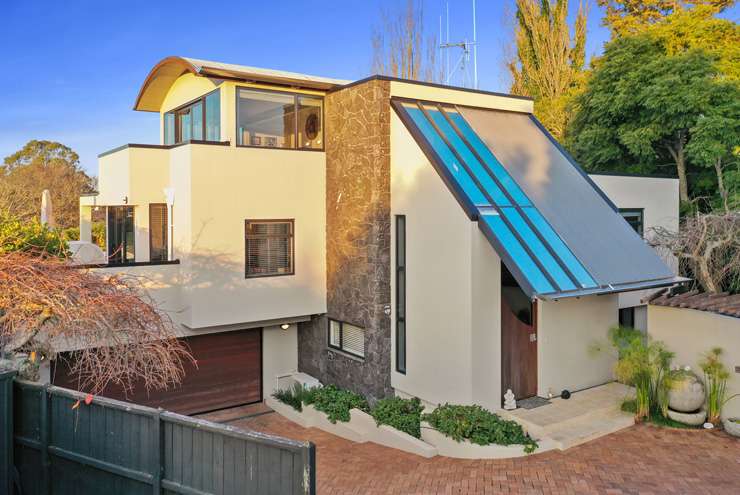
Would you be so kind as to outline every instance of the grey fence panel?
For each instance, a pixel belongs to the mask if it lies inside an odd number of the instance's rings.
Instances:
[[[12,390],[15,373],[7,371],[5,372],[0,372],[0,493],[11,493],[12,484],[13,458],[13,395]]]
[[[251,432],[163,411],[161,417],[163,424],[163,461],[162,486],[171,494],[277,494],[282,495],[315,493],[313,473],[314,469],[314,446],[307,442],[298,442],[256,432]]]
[[[97,397],[89,404],[84,403],[84,393],[15,380],[13,391],[0,395],[0,406],[12,404],[13,414],[1,432],[15,437],[12,453],[24,495],[55,495],[101,493],[106,495],[171,494],[201,495],[262,494],[315,494],[315,450],[312,444],[239,429],[128,403]],[[0,470],[0,481],[7,483],[8,474]],[[7,470],[12,466],[10,458],[3,463]]]

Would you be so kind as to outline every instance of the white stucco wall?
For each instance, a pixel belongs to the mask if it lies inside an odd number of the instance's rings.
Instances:
[[[651,230],[659,227],[677,232],[679,219],[679,198],[678,179],[600,174],[589,174],[590,178],[595,182],[618,208],[643,208],[643,230],[645,237],[649,238]],[[642,305],[641,301],[655,291],[646,290],[621,293],[619,297],[619,307],[624,308]],[[660,253],[664,260],[677,274],[677,266],[675,258],[668,253]],[[635,314],[635,326],[639,328],[638,320],[645,322],[645,310],[641,309],[641,314]]]
[[[537,316],[538,326],[538,395],[546,397],[550,391],[556,396],[564,389],[575,391],[605,383],[613,379],[613,366],[616,358],[609,352],[594,353],[590,349],[591,344],[598,342],[608,345],[608,329],[617,324],[618,312],[618,295],[607,295],[564,299],[557,301],[548,301],[538,300]]]
[[[297,371],[297,325],[293,324],[287,330],[283,330],[280,326],[272,326],[264,327],[262,336],[263,358],[263,397],[268,397],[276,390],[276,376],[292,372]]]
[[[391,111],[391,218],[394,223],[396,214],[406,215],[406,307],[407,319],[406,342],[406,375],[397,373],[395,363],[395,311],[392,315],[392,386],[404,393],[416,396],[430,403],[450,401],[466,403],[472,401],[471,384],[472,374],[471,357],[471,233],[475,224],[470,221],[396,115]],[[391,300],[395,302],[395,222],[391,229],[392,244],[391,248],[392,294]]]
[[[723,361],[730,372],[727,389],[728,397],[740,393],[740,342],[740,319],[704,311],[682,308],[676,308],[648,305],[648,333],[653,339],[663,341],[669,349],[675,353],[674,364],[683,366],[689,365],[702,376],[698,363],[702,358],[702,354],[714,347],[720,347],[724,350]],[[740,417],[740,396],[728,402],[723,410],[723,417]]]

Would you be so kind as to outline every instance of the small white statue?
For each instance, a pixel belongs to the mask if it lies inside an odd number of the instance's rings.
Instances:
[[[508,389],[504,396],[504,409],[507,410],[512,410],[516,409],[516,402],[515,397],[511,389]]]

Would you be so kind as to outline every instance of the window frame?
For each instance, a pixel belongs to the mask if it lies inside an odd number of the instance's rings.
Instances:
[[[207,109],[206,98],[214,93],[220,93],[220,87],[213,90],[187,102],[163,113],[163,137],[162,141],[165,146],[174,146],[193,141],[197,142],[222,143],[221,139],[215,141],[207,139],[207,131],[206,127],[207,119]],[[202,106],[201,117],[201,133],[202,139],[192,139],[192,113],[191,116],[191,138],[187,140],[177,141],[178,133],[180,126],[178,122],[177,114],[187,108],[193,106],[200,102]],[[173,128],[173,143],[166,143],[166,129],[164,124],[164,120],[168,114],[174,115]],[[221,131],[221,123],[219,120],[219,135]],[[219,107],[221,100],[221,95],[219,94]],[[220,108],[219,113],[220,116]]]
[[[295,275],[296,266],[295,247],[295,219],[244,219],[244,226],[245,268],[245,279],[249,279],[269,277],[291,276]],[[255,274],[249,274],[249,253],[247,232],[250,223],[290,223],[290,251],[291,271],[283,273]],[[283,236],[275,236],[279,237]]]
[[[136,262],[136,219],[135,206],[126,204],[124,205],[110,205],[106,207],[106,252],[107,264],[118,266],[132,264]],[[117,219],[122,219],[123,231],[122,242],[119,246],[123,248],[120,252],[120,260],[116,258],[112,260],[113,253],[117,252],[117,249],[111,252],[111,243],[112,239],[111,228],[111,214],[116,215],[116,211],[122,212],[121,216]],[[131,212],[131,220],[132,234],[130,240],[126,229],[127,213]],[[127,247],[130,245],[133,249],[133,259],[126,259]]]
[[[639,214],[640,221],[639,228],[640,229],[635,231],[640,237],[644,237],[644,219],[645,221],[644,212],[644,208],[617,208],[620,215],[628,224],[632,229],[632,226],[625,217],[625,214]]]
[[[236,147],[243,148],[249,148],[266,149],[288,151],[300,151],[325,152],[325,99],[324,95],[320,95],[307,93],[299,93],[290,91],[237,85],[235,87],[235,127],[234,142]],[[291,147],[273,147],[239,143],[239,103],[240,101],[239,92],[242,89],[251,91],[287,95],[293,96],[294,120],[294,126],[295,146]],[[298,108],[300,96],[317,98],[321,100],[321,138],[322,144],[321,148],[305,148],[299,147],[298,138]]]
[[[336,319],[336,318],[327,317],[327,346],[331,349],[347,354],[354,358],[362,360],[365,360],[365,354],[361,355],[354,352],[343,347],[344,328],[344,324],[347,324],[363,330],[363,351],[366,347],[365,344],[366,332],[367,330],[365,326],[354,323]],[[332,322],[339,323],[339,346],[336,346],[331,343],[331,326]]]
[[[149,260],[158,262],[165,261],[169,261],[169,210],[167,203],[149,203]],[[152,227],[152,206],[159,207],[164,207],[164,259],[152,259],[152,236],[153,232]]]
[[[395,339],[396,343],[395,362],[395,368],[397,372],[405,375],[407,370],[407,351],[406,346],[407,338],[407,307],[406,302],[407,274],[407,266],[406,247],[407,243],[406,230],[406,215],[395,215],[395,283]],[[399,290],[399,278],[403,276],[404,284],[403,284],[404,289],[402,294]],[[399,323],[403,324],[403,340],[401,343],[401,336],[399,330]],[[403,368],[399,364],[401,354],[403,358]],[[403,264],[399,263],[399,255],[402,254]],[[403,246],[398,242],[403,235]],[[403,312],[399,311],[403,305]]]

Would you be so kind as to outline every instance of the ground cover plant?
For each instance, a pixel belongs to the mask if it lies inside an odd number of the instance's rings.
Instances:
[[[537,442],[524,432],[520,425],[513,421],[504,420],[495,414],[478,405],[460,405],[444,404],[436,408],[432,413],[424,414],[422,418],[435,429],[459,442],[465,439],[475,444],[482,445],[496,444],[501,445],[512,445],[519,444],[524,445],[525,453],[532,453],[538,446]]]
[[[406,399],[398,397],[391,397],[378,401],[372,410],[371,414],[378,425],[385,424],[417,438],[421,438],[421,416],[424,408],[418,398]]]

